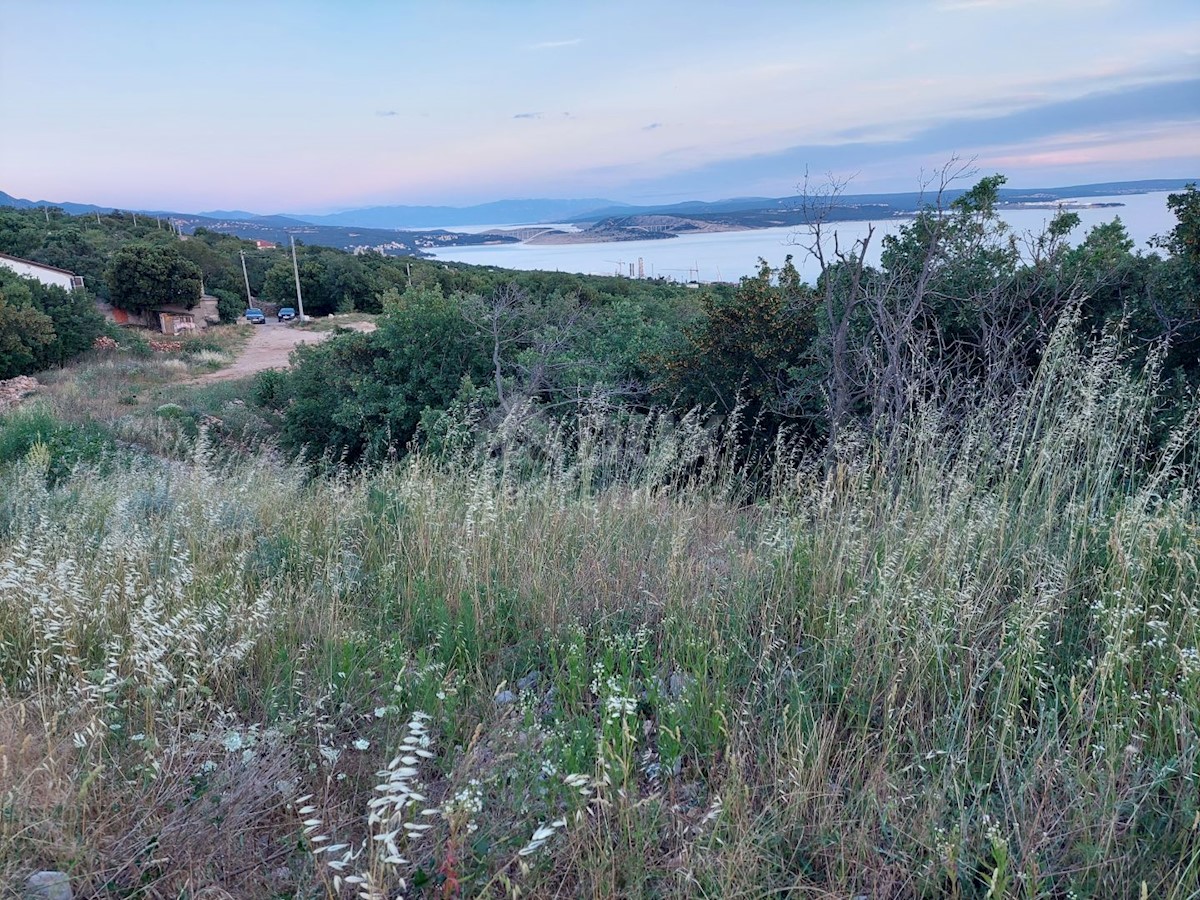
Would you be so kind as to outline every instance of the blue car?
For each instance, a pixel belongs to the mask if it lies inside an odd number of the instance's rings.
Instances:
[[[296,318],[296,312],[294,308],[289,307],[279,308],[277,315],[277,320],[280,322],[292,320]]]
[[[258,309],[251,308],[244,311],[244,318],[251,324],[266,324],[266,319],[264,313]]]

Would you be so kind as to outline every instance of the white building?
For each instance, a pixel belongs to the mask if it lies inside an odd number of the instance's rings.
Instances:
[[[84,286],[83,277],[59,268],[0,253],[0,265],[11,270],[22,277],[31,278],[47,285],[58,286],[70,291]]]

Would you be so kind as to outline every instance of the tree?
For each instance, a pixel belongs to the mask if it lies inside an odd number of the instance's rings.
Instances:
[[[687,344],[665,362],[670,385],[685,403],[710,406],[729,413],[740,403],[748,420],[761,420],[768,433],[797,411],[788,396],[795,394],[795,376],[806,367],[817,330],[815,297],[802,283],[789,255],[783,267],[774,272],[763,259],[757,276],[743,278],[732,296],[714,290],[699,297],[706,316],[688,332]]]
[[[162,246],[136,241],[116,250],[105,272],[112,304],[118,308],[138,312],[173,305],[193,307],[198,303],[201,291],[201,269],[185,258],[175,246]]]
[[[55,338],[53,323],[49,317],[29,304],[27,296],[23,297],[9,286],[0,289],[0,379],[6,379],[36,370],[36,359],[42,348],[52,343]]]
[[[1156,238],[1155,243],[1174,255],[1184,259],[1195,277],[1200,281],[1200,191],[1195,183],[1189,183],[1182,193],[1168,195],[1167,206],[1176,215],[1177,223],[1168,235]]]
[[[285,375],[269,376],[273,395],[270,401],[283,408],[282,442],[288,450],[306,452],[311,458],[330,457],[352,463],[362,460],[378,460],[401,452],[415,435],[424,411],[446,409],[456,396],[465,374],[478,384],[489,378],[489,350],[485,336],[463,316],[461,295],[446,296],[435,287],[385,295],[385,313],[374,333],[342,335],[321,344],[297,348],[294,367]]]
[[[9,363],[19,358],[21,372],[36,371],[63,364],[90,349],[94,341],[104,330],[104,320],[96,309],[93,298],[84,290],[68,291],[60,287],[44,284],[32,279],[23,278],[5,269],[0,269],[0,296],[6,300],[8,329],[27,330],[21,337],[19,351],[14,343],[9,346]]]
[[[218,313],[221,322],[227,324],[236,322],[246,308],[246,299],[244,295],[222,288],[213,288],[210,292],[218,300]]]
[[[297,244],[297,264],[306,314],[319,316],[356,310],[381,311],[378,295],[385,285],[373,275],[357,256],[329,248],[301,246]],[[262,295],[265,300],[282,305],[295,305],[295,279],[291,257],[285,257],[278,260],[265,274]]]

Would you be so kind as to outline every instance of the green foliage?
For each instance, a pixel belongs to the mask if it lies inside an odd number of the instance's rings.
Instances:
[[[89,291],[101,299],[109,300],[108,285],[104,277],[107,264],[115,251],[129,242],[148,242],[164,246],[179,243],[172,232],[159,221],[116,212],[106,215],[69,216],[58,209],[20,209],[0,207],[0,251],[68,270],[82,276]]]
[[[464,372],[479,380],[487,377],[487,361],[483,341],[462,315],[462,298],[444,296],[438,289],[409,291],[403,296],[389,295],[389,311],[373,334],[344,334],[317,346],[303,346],[296,351],[296,367],[285,379],[273,375],[259,382],[258,396],[283,406],[284,420],[282,437],[286,448],[316,456],[324,454],[337,461],[357,462],[361,459],[381,459],[401,454],[414,436],[424,409],[444,409],[455,396]]]
[[[306,315],[317,316],[356,311],[377,312],[381,309],[378,295],[388,286],[367,269],[358,256],[327,248],[302,246],[297,244],[297,260],[304,306]],[[278,305],[296,306],[295,274],[290,256],[281,255],[265,274],[262,292],[263,299]]]
[[[258,397],[284,415],[283,443],[289,451],[350,461],[377,460],[403,453],[423,422],[425,435],[441,444],[443,432],[469,410],[477,423],[498,421],[511,414],[523,420],[547,411],[556,416],[596,399],[634,405],[646,402],[654,375],[654,357],[671,345],[691,301],[685,290],[612,298],[593,290],[590,301],[578,294],[530,295],[516,277],[496,285],[488,295],[444,292],[438,282],[404,291],[388,290],[379,298],[384,310],[373,333],[339,335],[320,346],[299,349],[292,371],[259,380]],[[460,393],[464,382],[471,384],[469,396]]]
[[[296,371],[260,381],[259,399],[286,423],[283,442],[288,451],[365,461],[402,453],[419,429],[439,445],[469,418],[479,435],[507,420],[529,430],[558,426],[583,403],[614,404],[637,416],[656,405],[710,407],[724,414],[736,406],[761,441],[786,427],[814,440],[832,439],[846,427],[892,431],[907,409],[988,384],[997,397],[1028,382],[1061,315],[1079,307],[1083,332],[1097,333],[1120,322],[1135,340],[1130,365],[1141,365],[1163,346],[1163,378],[1181,394],[1200,381],[1200,296],[1194,256],[1195,187],[1170,196],[1179,225],[1159,242],[1172,256],[1139,254],[1118,220],[1093,229],[1076,249],[1067,244],[1079,216],[1061,211],[1043,233],[1019,244],[997,215],[1002,176],[992,174],[946,205],[939,201],[884,239],[879,268],[865,266],[844,250],[827,256],[816,286],[801,285],[789,260],[776,272],[766,265],[736,288],[717,284],[694,292],[665,282],[501,269],[296,246],[307,314],[355,310],[382,313],[376,335],[339,335],[325,346],[298,352]],[[123,215],[69,217],[59,212],[0,210],[0,249],[84,273],[100,295],[110,288],[95,275],[131,257],[180,257],[197,268],[226,322],[235,320],[244,306],[243,253],[252,290],[265,300],[295,306],[295,287],[290,255],[201,229],[186,242],[143,218]],[[55,342],[44,344],[29,312],[5,314],[31,318],[8,354],[26,370],[63,361],[88,344],[89,325],[52,312],[54,304],[20,301],[14,305],[44,311],[54,320]]]
[[[233,291],[220,288],[213,288],[208,291],[218,299],[218,313],[221,322],[225,324],[236,323],[246,308],[244,295],[240,295]]]
[[[62,288],[19,277],[7,269],[0,269],[0,379],[42,370],[65,363],[90,349],[95,339],[104,332],[104,319],[96,310],[93,298],[86,290],[68,291]]]
[[[191,309],[200,300],[201,270],[197,265],[186,259],[175,245],[165,246],[141,242],[125,245],[114,254],[105,272],[112,304],[116,307],[132,311],[147,311],[163,306],[183,306]]]
[[[258,250],[253,243],[233,236],[198,228],[187,240],[177,243],[181,254],[199,267],[205,291],[219,298],[235,298],[240,307],[237,314],[246,307],[246,282],[248,278],[252,294],[256,296],[261,293],[266,271],[281,254],[277,250]],[[234,322],[237,316],[227,319],[223,308],[222,321]],[[245,275],[242,268],[243,257],[245,262]]]
[[[23,298],[11,288],[0,291],[0,378],[9,378],[36,370],[36,360],[55,339],[53,321],[44,313],[33,307],[27,296]]]
[[[934,208],[923,211],[911,223],[901,227],[896,234],[883,237],[881,261],[882,278],[900,282],[902,293],[921,293],[930,303],[922,317],[941,333],[943,341],[949,345],[979,332],[983,298],[991,296],[1011,285],[1022,261],[1015,239],[996,211],[999,190],[1006,180],[1002,175],[986,177],[951,203],[948,210]],[[1061,221],[1055,227],[1060,230],[1066,223]]]
[[[42,463],[47,481],[53,485],[63,479],[79,464],[97,464],[111,458],[117,447],[107,431],[96,423],[77,424],[61,421],[42,405],[34,404],[16,410],[0,417],[0,466],[7,466],[22,461],[36,448],[41,447],[46,455]]]
[[[816,335],[815,298],[811,290],[802,284],[789,256],[781,269],[774,271],[761,259],[758,275],[744,278],[735,292],[707,291],[699,298],[705,317],[686,333],[686,343],[665,361],[668,391],[676,392],[686,404],[710,405],[728,413],[741,403],[750,419],[761,421],[768,432],[773,432],[782,421],[783,403],[791,372],[803,365]]]
[[[1168,195],[1167,206],[1177,217],[1177,223],[1167,237],[1159,239],[1159,244],[1173,254],[1182,258],[1190,269],[1194,278],[1200,282],[1200,192],[1194,182],[1186,186],[1183,192]]]

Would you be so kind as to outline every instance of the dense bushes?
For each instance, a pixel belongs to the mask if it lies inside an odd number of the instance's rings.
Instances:
[[[257,394],[260,401],[284,413],[282,439],[287,450],[340,461],[380,460],[404,454],[424,417],[447,410],[455,400],[484,409],[492,425],[511,415],[521,419],[547,409],[563,413],[600,397],[638,406],[651,397],[649,358],[664,351],[684,314],[685,292],[641,302],[627,297],[607,304],[602,294],[593,304],[574,296],[531,297],[514,282],[500,287],[489,296],[443,292],[437,285],[384,294],[384,311],[373,334],[346,334],[326,343],[297,350],[290,373],[264,375]]]
[[[163,245],[146,242],[133,242],[122,247],[113,254],[105,271],[111,303],[118,308],[140,312],[164,306],[182,306],[188,308],[195,306],[201,296],[201,269],[183,256],[176,245]]]
[[[296,369],[257,393],[284,419],[283,444],[288,451],[355,462],[403,454],[423,421],[442,430],[453,407],[486,431],[500,423],[565,422],[582,403],[617,403],[636,416],[654,407],[703,407],[724,415],[736,406],[759,446],[785,432],[813,443],[836,443],[843,433],[899,434],[895,426],[922,403],[952,410],[982,389],[996,401],[1027,384],[1058,321],[1077,310],[1084,337],[1117,326],[1131,335],[1131,366],[1162,354],[1164,377],[1180,397],[1200,383],[1200,278],[1194,250],[1198,207],[1194,187],[1169,198],[1180,223],[1158,241],[1172,256],[1136,252],[1119,220],[1094,228],[1076,248],[1066,241],[1078,218],[1060,213],[1042,235],[1018,241],[996,212],[1002,176],[990,176],[944,207],[939,194],[931,206],[884,241],[879,265],[866,265],[867,245],[840,246],[819,221],[797,242],[821,262],[815,285],[802,284],[789,260],[776,271],[766,265],[737,286],[713,285],[694,292],[665,282],[503,270],[297,246],[306,310],[310,315],[352,310],[381,312],[379,332],[300,351]],[[289,258],[278,251],[253,251],[244,241],[199,230],[187,243],[118,215],[92,220],[0,210],[0,247],[69,266],[72,252],[89,268],[104,247],[118,259],[145,252],[157,259],[182,254],[218,296],[223,319],[237,317],[245,290],[239,256],[244,253],[251,289],[276,302],[292,303],[296,289]],[[0,330],[8,320],[8,358],[26,368],[55,354],[46,344],[44,320],[10,303],[0,311]]]
[[[1180,395],[1200,381],[1200,280],[1186,252],[1167,258],[1135,252],[1119,220],[1093,229],[1075,249],[1065,241],[1078,218],[1063,212],[1023,251],[996,211],[1001,176],[986,178],[945,208],[933,206],[885,240],[879,266],[865,265],[866,245],[839,246],[815,224],[809,248],[823,264],[816,285],[803,285],[789,258],[778,271],[761,262],[760,271],[735,287],[715,286],[692,292],[666,285],[615,279],[576,279],[545,273],[514,273],[506,283],[487,270],[415,269],[412,289],[384,294],[379,331],[302,351],[292,373],[272,378],[270,404],[284,414],[286,448],[353,462],[403,454],[422,420],[441,431],[462,413],[485,432],[497,426],[568,420],[581,403],[616,403],[635,416],[653,407],[702,407],[724,416],[737,407],[744,423],[741,438],[763,447],[783,432],[811,443],[830,443],[855,432],[900,439],[899,424],[915,410],[932,404],[952,416],[983,396],[995,403],[1027,385],[1057,324],[1070,315],[1084,338],[1114,328],[1129,335],[1131,367],[1162,355],[1162,375]]]
[[[85,290],[68,291],[56,286],[48,286],[31,279],[21,278],[6,268],[0,268],[0,379],[33,372],[62,364],[88,350],[105,328],[104,318],[97,312],[92,296]]]

